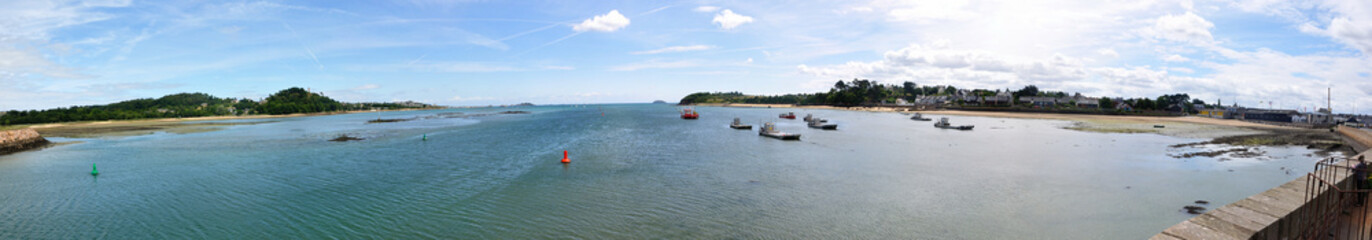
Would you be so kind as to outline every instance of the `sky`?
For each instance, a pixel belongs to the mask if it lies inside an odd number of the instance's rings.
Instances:
[[[319,1],[48,1],[6,0],[0,8],[0,110],[35,109],[99,104],[185,92],[201,92],[223,97],[258,99],[295,85],[348,102],[413,101],[455,106],[525,103],[547,104],[676,101],[689,93],[705,91],[739,91],[749,94],[783,94],[827,91],[835,81],[859,78],[894,84],[909,81],[922,85],[952,85],[962,88],[1019,89],[1026,85],[1091,96],[1149,97],[1182,92],[1210,103],[1306,110],[1326,106],[1326,91],[1331,91],[1335,113],[1372,113],[1372,0],[1259,0],[1255,1],[1153,0],[1020,1],[1008,0],[893,1],[889,0],[793,1],[486,1],[479,0]]]

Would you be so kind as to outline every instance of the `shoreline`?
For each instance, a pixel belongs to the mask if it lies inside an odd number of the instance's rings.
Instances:
[[[1130,116],[1017,112],[942,110],[929,110],[907,111],[903,108],[883,107],[854,107],[814,106],[800,106],[792,104],[740,104],[709,103],[705,104],[691,104],[696,106],[755,108],[775,108],[820,109],[873,112],[917,113],[939,115],[1055,120],[1068,121],[1073,123],[1062,128],[1071,130],[1106,133],[1150,133],[1176,137],[1209,139],[1233,136],[1308,131],[1316,132],[1321,130],[1269,125],[1235,120],[1219,119],[1191,116],[1172,117],[1156,116]],[[1161,124],[1162,128],[1154,127]]]
[[[254,123],[206,123],[201,121],[260,119],[274,119],[336,115],[377,112],[415,111],[441,109],[447,108],[415,108],[413,109],[363,110],[277,115],[216,116],[199,117],[119,120],[71,122],[10,126],[6,128],[11,130],[28,129],[34,130],[46,137],[58,137],[81,138],[109,136],[128,136],[148,134],[155,132],[185,133],[214,131],[232,125],[256,124]]]

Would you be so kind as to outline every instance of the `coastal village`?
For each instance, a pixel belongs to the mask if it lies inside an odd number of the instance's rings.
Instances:
[[[965,110],[1034,112],[1089,113],[1082,110],[1096,111],[1106,109],[1112,109],[1121,113],[1149,113],[1140,110],[1136,110],[1121,98],[1086,97],[1078,93],[1072,96],[1055,97],[1051,96],[1038,96],[1014,98],[1009,91],[1000,92],[993,96],[980,96],[966,90],[960,90],[948,95],[920,96],[914,101],[898,99],[891,103],[882,102],[877,106],[902,107],[917,109],[933,109],[940,108]],[[1178,103],[1168,105],[1161,110],[1150,112],[1158,115],[1198,116],[1219,119],[1229,119],[1284,126],[1311,128],[1327,128],[1337,125],[1343,125],[1353,127],[1366,127],[1372,119],[1372,115],[1341,113],[1335,115],[1328,106],[1311,111],[1303,111],[1292,109],[1281,109],[1246,107],[1235,104],[1226,106],[1217,104],[1209,105],[1198,103]],[[1013,109],[1009,108],[1017,105],[1030,107]],[[1108,107],[1102,108],[1102,103],[1113,103]]]

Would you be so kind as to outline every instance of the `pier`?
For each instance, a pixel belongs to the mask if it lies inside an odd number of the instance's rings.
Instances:
[[[1367,207],[1366,199],[1359,199],[1358,195],[1368,191],[1357,189],[1352,177],[1352,169],[1359,157],[1372,158],[1372,151],[1366,150],[1367,146],[1372,146],[1372,132],[1362,129],[1338,127],[1336,131],[1346,138],[1350,144],[1358,145],[1360,153],[1349,158],[1327,158],[1319,161],[1311,173],[1266,191],[1204,213],[1168,228],[1149,239],[1331,239],[1372,239],[1372,207]]]

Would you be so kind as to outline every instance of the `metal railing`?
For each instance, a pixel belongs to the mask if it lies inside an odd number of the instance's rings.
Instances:
[[[1366,201],[1369,190],[1359,187],[1359,180],[1366,184],[1367,179],[1354,179],[1355,159],[1331,157],[1318,161],[1313,171],[1306,175],[1305,203],[1297,211],[1298,216],[1292,224],[1300,228],[1299,239],[1372,239],[1372,227],[1369,223],[1370,208],[1362,206]]]

